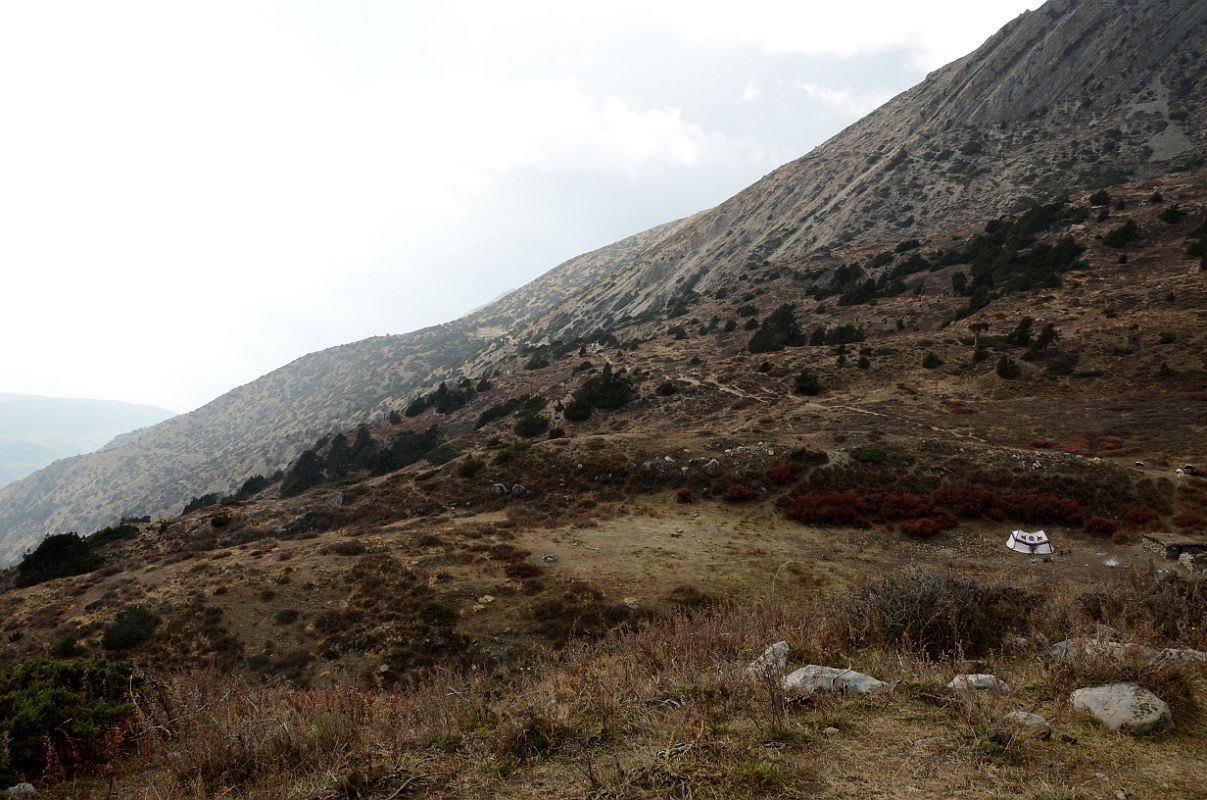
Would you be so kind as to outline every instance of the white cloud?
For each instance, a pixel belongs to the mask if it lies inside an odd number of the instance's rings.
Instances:
[[[810,99],[817,101],[830,110],[848,117],[857,118],[867,114],[891,98],[891,93],[876,92],[868,93],[837,89],[808,82],[800,81],[794,85]]]

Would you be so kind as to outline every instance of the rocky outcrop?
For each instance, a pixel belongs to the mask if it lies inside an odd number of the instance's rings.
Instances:
[[[790,673],[783,680],[783,687],[786,692],[794,695],[811,694],[816,691],[833,692],[852,695],[864,695],[880,693],[889,690],[888,685],[868,675],[851,670],[815,665],[810,665]]]

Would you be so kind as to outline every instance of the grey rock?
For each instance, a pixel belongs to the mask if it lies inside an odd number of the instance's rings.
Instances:
[[[38,793],[35,787],[29,783],[20,783],[10,787],[7,791],[7,796],[11,798],[33,798],[38,797]]]
[[[1207,652],[1190,649],[1165,648],[1155,653],[1151,658],[1149,663],[1154,665],[1163,664],[1175,665],[1190,664],[1207,664]]]
[[[556,563],[558,560],[557,556],[553,554],[545,554],[541,556],[541,561],[545,563]]]
[[[748,665],[745,670],[746,675],[753,678],[760,678],[783,671],[786,666],[790,647],[786,641],[780,641],[771,645],[757,658]]]
[[[527,494],[528,492],[527,488],[522,485],[517,483],[511,487],[511,494],[515,496],[521,496]]]
[[[1089,713],[1112,730],[1135,734],[1142,734],[1173,729],[1172,715],[1167,704],[1150,691],[1134,683],[1118,683],[1103,686],[1083,688],[1073,692],[1070,699],[1074,709]]]
[[[342,508],[345,504],[344,496],[342,492],[338,492],[327,501],[330,508]]]
[[[840,730],[835,727],[831,726],[827,727],[823,730],[823,734],[827,736],[835,736],[840,734]]]
[[[710,475],[717,475],[721,470],[721,465],[719,461],[715,459],[710,459],[704,463],[703,470]]]
[[[1010,686],[1004,681],[991,674],[961,674],[952,679],[947,685],[947,689],[958,691],[968,691],[995,690],[1005,693],[1011,692]]]
[[[791,694],[810,694],[816,691],[836,692],[854,695],[866,695],[887,691],[889,687],[884,683],[870,676],[848,669],[843,669],[814,665],[810,665],[793,672],[784,678],[782,684],[785,691]]]
[[[1045,728],[1049,727],[1049,723],[1047,719],[1040,715],[1028,712],[1020,711],[1016,711],[1008,714],[1003,717],[1003,721],[1025,727]]]

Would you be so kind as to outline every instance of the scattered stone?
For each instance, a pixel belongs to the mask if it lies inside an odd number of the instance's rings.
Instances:
[[[547,563],[556,563],[558,560],[556,555],[552,554],[545,554],[541,556],[542,562]]]
[[[991,674],[961,674],[952,679],[947,686],[948,689],[958,691],[968,691],[973,690],[977,691],[994,689],[1008,694],[1012,688],[1004,681]]]
[[[1195,663],[1207,663],[1207,652],[1190,649],[1165,648],[1155,653],[1150,659],[1150,665],[1165,664],[1177,665]]]
[[[704,463],[703,470],[710,475],[715,475],[719,473],[721,469],[721,463],[716,459],[710,459]]]
[[[10,787],[7,791],[7,796],[11,798],[34,798],[39,795],[36,789],[31,783],[20,783]]]
[[[491,487],[491,491],[496,495],[506,495],[509,491],[508,487],[504,484],[500,483],[494,483]]]
[[[829,691],[855,695],[864,695],[888,691],[888,686],[875,678],[849,669],[843,669],[814,665],[810,665],[793,672],[783,679],[783,687],[785,691],[795,694],[810,694],[816,691]]]
[[[1173,728],[1172,715],[1167,704],[1150,691],[1134,683],[1118,683],[1109,685],[1078,689],[1071,694],[1071,702],[1074,709],[1089,713],[1112,730],[1135,734],[1144,734]]]
[[[520,496],[524,495],[528,493],[528,489],[522,485],[517,483],[511,487],[511,494],[514,496]]]
[[[1040,715],[1022,711],[1014,711],[1002,717],[1005,723],[1026,729],[1036,737],[1042,740],[1048,740],[1052,734],[1051,726],[1047,719]]]
[[[345,499],[342,492],[338,492],[330,498],[328,502],[329,507],[334,508],[342,508],[345,504]]]
[[[1066,661],[1078,657],[1106,658],[1121,662],[1143,662],[1150,663],[1157,657],[1157,650],[1135,643],[1126,643],[1114,641],[1106,641],[1088,638],[1065,639],[1051,646],[1048,651],[1049,656],[1058,661]]]
[[[831,726],[827,727],[823,730],[823,734],[827,736],[835,736],[840,734],[840,730],[835,727]]]
[[[786,641],[780,641],[771,645],[757,658],[747,666],[745,672],[750,678],[762,678],[770,674],[777,674],[785,669],[790,648]]]

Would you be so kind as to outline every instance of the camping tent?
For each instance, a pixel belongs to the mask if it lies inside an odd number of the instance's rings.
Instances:
[[[1031,555],[1045,555],[1054,553],[1051,542],[1044,531],[1030,532],[1016,530],[1011,533],[1006,545],[1009,549],[1018,552]]]

